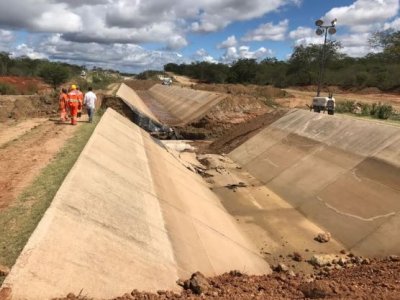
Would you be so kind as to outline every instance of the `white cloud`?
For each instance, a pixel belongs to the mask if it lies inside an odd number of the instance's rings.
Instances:
[[[96,66],[98,67],[116,69],[133,72],[138,72],[147,69],[162,69],[164,65],[170,62],[179,63],[189,63],[189,60],[183,57],[180,53],[169,51],[163,51],[147,50],[140,46],[132,44],[120,44],[76,43],[62,39],[61,34],[54,34],[44,38],[35,40],[29,45],[23,44],[18,46],[12,53],[15,56],[26,55],[32,58],[47,58],[51,60],[61,61],[80,65],[84,64],[90,67]]]
[[[369,43],[369,39],[372,35],[369,33],[352,33],[345,35],[339,35],[337,38],[341,43],[344,47],[339,51],[353,57],[361,57],[367,54],[376,51],[370,47]]]
[[[235,47],[237,45],[237,41],[235,36],[233,35],[231,36],[229,36],[226,40],[219,44],[217,46],[218,49],[225,49],[231,47]]]
[[[277,24],[278,25],[274,25],[272,22],[268,23],[262,24],[257,28],[256,29],[249,32],[241,39],[244,41],[263,41],[267,40],[280,41],[285,39],[286,33],[288,29],[289,24],[289,20],[285,19]]]
[[[303,27],[301,26],[296,29],[292,31],[290,31],[289,36],[290,38],[295,40],[308,38],[314,36],[315,34],[315,30],[311,28],[307,27]]]
[[[64,3],[53,3],[53,1],[39,0],[13,0],[11,4],[9,1],[0,1],[0,25],[10,26],[16,28],[25,28],[32,31],[53,32],[72,32],[82,30],[82,26],[81,17],[73,11],[67,9],[67,5]]]
[[[217,1],[201,0],[196,2],[195,6],[198,5],[199,11],[197,18],[197,20],[192,23],[191,30],[199,32],[212,32],[221,29],[235,21],[242,21],[260,17],[266,14],[277,10],[287,5],[299,5],[299,0],[268,0],[270,1],[260,0],[247,1],[237,0],[221,0]]]
[[[3,51],[8,52],[10,47],[11,42],[14,40],[14,35],[12,31],[4,30],[0,29],[0,51]]]
[[[392,21],[393,22],[388,22],[383,25],[383,29],[385,30],[392,29],[397,31],[400,30],[400,18],[397,18]]]
[[[338,26],[348,26],[351,31],[358,32],[366,32],[374,29],[381,23],[397,15],[399,8],[399,0],[358,0],[348,6],[337,7],[330,10],[324,17],[325,20],[330,21],[337,17],[338,21]]]
[[[25,44],[21,44],[17,46],[14,51],[11,52],[11,56],[16,57],[22,56],[26,56],[32,59],[44,59],[48,57],[43,53],[40,53],[34,50],[36,49],[32,48]]]
[[[185,0],[166,1],[162,0],[35,0],[13,0],[11,5],[8,1],[2,0],[0,4],[0,25],[36,32],[65,33],[64,38],[75,42],[126,43],[146,43],[151,42],[162,43],[167,47],[172,49],[187,46],[186,35],[190,30],[201,32],[213,32],[223,28],[235,21],[242,21],[259,17],[288,5],[297,5],[299,0],[255,0],[251,1],[231,0],[221,0],[217,1],[205,0],[199,0],[193,3]]]
[[[194,59],[197,61],[203,61],[211,63],[218,63],[218,62],[213,56],[209,55],[209,54],[205,49],[201,48],[202,49],[197,50],[194,56]]]
[[[231,47],[227,48],[224,54],[221,58],[220,61],[223,63],[231,63],[239,59],[262,59],[268,56],[272,55],[272,51],[263,47],[260,48],[254,51],[250,51],[250,47],[246,46],[241,46],[239,47]]]

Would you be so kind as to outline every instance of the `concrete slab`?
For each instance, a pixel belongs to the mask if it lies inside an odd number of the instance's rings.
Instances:
[[[167,125],[184,125],[192,122],[204,115],[214,106],[227,96],[226,95],[212,92],[202,91],[176,86],[165,86],[158,84],[149,89],[149,94],[160,103],[169,114],[175,118],[175,120],[170,119],[172,123]]]
[[[64,296],[71,292],[101,299],[116,297],[134,289],[152,291],[163,289],[178,289],[175,281],[196,271],[200,271],[207,275],[214,275],[234,269],[242,270],[254,274],[270,273],[269,265],[261,258],[252,242],[242,233],[233,219],[225,210],[217,198],[197,175],[189,171],[144,131],[109,108],[100,122],[81,155],[57,193],[53,202],[41,221],[3,284],[3,288],[11,289],[11,299],[48,299]]]
[[[161,123],[149,108],[143,101],[135,91],[128,86],[126,84],[122,83],[117,92],[116,95],[122,99],[131,109],[136,110],[158,123]]]
[[[400,237],[394,237],[392,232],[384,232],[383,228],[397,228],[400,209],[400,150],[400,127],[339,116],[331,116],[312,113],[302,110],[293,110],[229,154],[232,159],[242,165],[253,175],[303,214],[322,227],[334,234],[335,238],[349,249],[357,250],[362,254],[375,255],[400,254]],[[386,235],[391,238],[388,247],[375,247],[378,232],[379,238],[384,240]]]

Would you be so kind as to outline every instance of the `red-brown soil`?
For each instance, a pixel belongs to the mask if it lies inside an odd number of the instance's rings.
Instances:
[[[192,86],[193,89],[204,90],[214,92],[223,93],[228,96],[214,107],[208,111],[206,115],[197,121],[180,128],[177,128],[177,132],[187,139],[218,138],[222,136],[228,131],[237,129],[239,124],[246,124],[252,120],[275,110],[276,106],[274,99],[278,97],[289,97],[285,91],[269,86],[242,85],[224,84],[198,84]]]
[[[203,150],[203,152],[223,154],[221,153],[228,153],[242,144],[255,135],[261,130],[270,124],[274,122],[284,115],[288,111],[284,109],[278,109],[256,117],[247,122],[242,123],[234,126],[220,137],[210,144],[208,148]]]
[[[28,96],[18,95],[12,96],[14,95],[0,95],[0,122],[4,122],[10,119],[17,120],[30,118],[47,117],[58,114],[58,101],[57,96],[53,97],[49,95],[32,95]]]
[[[29,132],[4,147],[0,148],[0,212],[14,201],[23,189],[30,184],[33,180],[50,161],[64,144],[66,140],[72,136],[76,127],[65,124],[58,124],[57,122],[49,120],[34,128]]]
[[[51,88],[40,79],[39,78],[29,77],[7,76],[0,76],[0,83],[3,83],[11,85],[15,90],[16,94],[21,95],[29,95],[34,94],[38,92],[47,91],[51,90]]]
[[[159,291],[155,294],[142,292],[135,290],[112,300],[149,299],[400,299],[400,263],[388,260],[373,260],[368,264],[363,264],[339,270],[333,270],[320,275],[289,274],[284,272],[275,272],[271,275],[259,276],[254,276],[235,271],[211,278],[204,279],[200,274],[199,287],[188,282],[178,282],[188,288],[179,293],[164,291]],[[83,296],[76,296],[71,293],[68,297],[56,300],[73,299],[90,299]]]

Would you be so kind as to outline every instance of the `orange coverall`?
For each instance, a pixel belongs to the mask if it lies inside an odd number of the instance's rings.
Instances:
[[[62,92],[61,91],[59,98],[60,117],[61,121],[67,121],[67,116],[68,100],[68,96],[66,93]]]
[[[77,119],[78,109],[79,111],[82,107],[82,103],[80,99],[79,91],[75,90],[73,90],[68,93],[68,100],[71,116],[71,124],[73,125],[77,125]]]

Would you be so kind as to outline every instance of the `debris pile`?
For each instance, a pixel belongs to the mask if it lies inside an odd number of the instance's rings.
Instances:
[[[397,257],[393,256],[382,260],[371,259],[368,264],[364,263],[353,263],[354,267],[335,270],[323,275],[312,275],[300,273],[296,274],[289,272],[287,267],[282,264],[273,274],[261,276],[251,276],[235,270],[213,278],[205,278],[200,272],[194,273],[187,281],[180,280],[176,283],[182,287],[181,293],[169,291],[157,291],[157,293],[146,293],[135,290],[112,300],[151,299],[269,299],[301,299],[305,298],[320,299],[400,299],[400,261],[396,261]],[[81,296],[75,296],[71,294],[65,298],[57,300],[74,299],[88,299]],[[347,254],[348,261],[357,261],[358,257]]]

